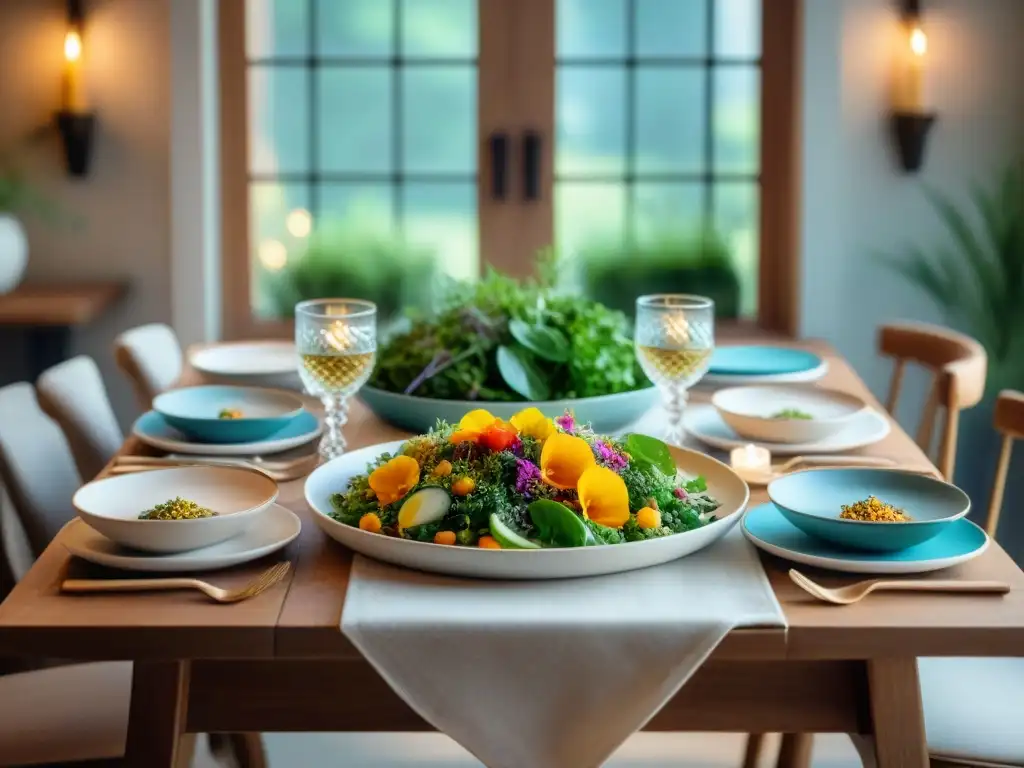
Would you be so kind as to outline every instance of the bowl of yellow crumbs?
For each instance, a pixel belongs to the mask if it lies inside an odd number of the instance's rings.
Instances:
[[[154,553],[169,554],[189,551],[226,541],[258,523],[261,515],[275,502],[279,491],[276,482],[261,472],[249,468],[221,466],[187,466],[160,469],[106,477],[84,485],[75,493],[72,502],[80,518],[96,531],[122,546]]]
[[[787,520],[806,534],[855,550],[883,552],[901,551],[922,543],[942,533],[948,525],[967,515],[970,509],[970,499],[961,488],[933,477],[896,470],[868,468],[822,468],[793,473],[772,481],[767,488],[769,498]]]

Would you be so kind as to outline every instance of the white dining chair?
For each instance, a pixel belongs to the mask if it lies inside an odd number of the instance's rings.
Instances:
[[[1024,731],[1020,727],[1020,719],[1024,709],[1024,658],[920,658],[918,664],[923,706],[932,768],[946,768],[950,766],[1024,766]],[[998,396],[993,424],[1002,437],[1002,445],[985,524],[986,532],[994,538],[997,531],[1007,475],[1014,443],[1024,437],[1024,392],[1004,391]]]
[[[0,676],[0,765],[47,765],[80,763],[84,766],[112,765],[124,752],[131,694],[132,662],[98,662],[52,666]],[[81,481],[68,441],[56,423],[44,413],[30,384],[19,383],[0,388],[0,475],[15,513],[3,515],[4,541],[0,553],[0,572],[6,568],[19,581],[61,528],[75,516],[71,500]],[[265,765],[259,734],[225,734],[212,741],[214,756],[228,764],[248,768]]]
[[[136,327],[121,334],[115,341],[115,359],[118,366],[130,380],[140,404],[144,410],[149,410],[154,397],[172,387],[181,376],[183,368],[183,353],[175,332],[168,325],[155,323]]]
[[[36,383],[37,393],[42,410],[57,422],[68,440],[80,474],[85,478],[95,477],[116,453],[123,442],[124,437],[115,415],[99,368],[89,356],[79,356],[54,366],[41,374]]]

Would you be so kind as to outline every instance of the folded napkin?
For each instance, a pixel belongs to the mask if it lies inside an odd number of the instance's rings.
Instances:
[[[396,568],[359,556],[355,559],[341,622],[343,632],[406,703],[431,724],[463,745],[489,768],[588,768],[601,765],[626,738],[641,728],[675,694],[732,628],[739,626],[784,626],[784,618],[756,554],[737,527],[707,550],[655,568],[595,578],[532,582],[503,582],[442,577]]]

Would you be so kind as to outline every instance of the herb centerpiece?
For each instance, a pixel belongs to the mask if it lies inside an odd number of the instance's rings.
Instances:
[[[425,398],[480,401],[545,401],[603,396],[651,387],[635,359],[631,327],[625,315],[589,299],[555,291],[555,263],[550,253],[540,257],[540,278],[520,281],[493,271],[478,283],[457,286],[434,314],[414,319],[410,329],[395,335],[379,348],[377,364],[369,385],[382,390]]]

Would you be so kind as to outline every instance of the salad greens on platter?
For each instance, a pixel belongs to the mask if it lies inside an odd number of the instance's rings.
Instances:
[[[432,315],[414,318],[409,329],[394,336],[379,347],[376,367],[369,384],[382,390],[435,399],[498,401],[541,401],[609,395],[651,386],[635,358],[630,325],[625,315],[584,297],[555,292],[555,258],[549,254],[541,256],[538,280],[519,281],[492,271],[476,284],[459,284]]]
[[[444,545],[507,549],[608,545],[649,540],[699,528],[711,522],[720,503],[710,496],[704,478],[682,478],[667,446],[658,439],[637,433],[618,438],[595,434],[587,425],[577,424],[570,411],[553,420],[529,406],[506,422],[481,409],[468,412],[456,426],[440,421],[432,432],[408,440],[393,454],[383,454],[367,466],[367,472],[351,479],[347,488],[331,496],[331,518],[369,532]]]

